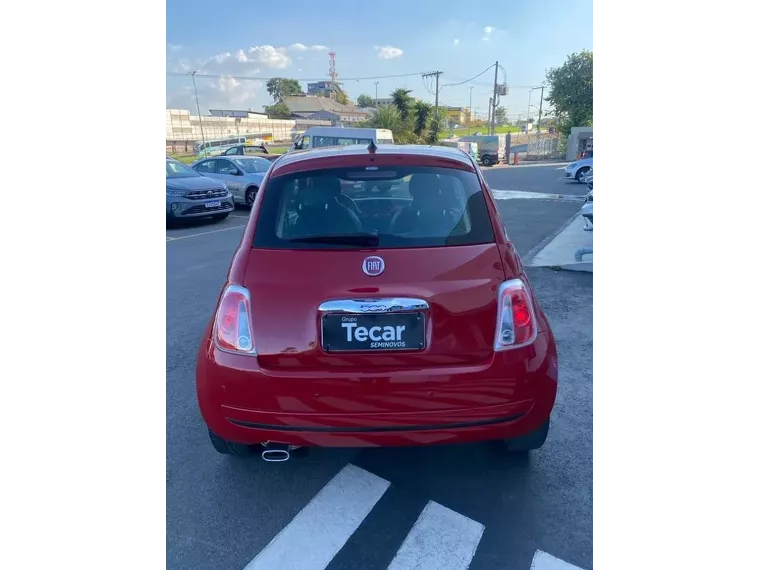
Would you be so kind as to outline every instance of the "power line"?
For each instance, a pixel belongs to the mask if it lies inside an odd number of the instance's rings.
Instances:
[[[435,72],[424,73],[423,78],[431,77],[435,78],[435,112],[437,113],[438,108],[439,96],[440,89],[439,86],[439,76],[444,73],[440,71],[433,71]]]
[[[240,80],[252,80],[257,81],[275,79],[283,76],[272,77],[250,76],[241,76],[230,74],[205,74],[195,73],[195,77],[200,78],[220,79],[229,77]],[[341,77],[341,81],[356,81],[386,79],[420,76],[424,75],[424,72],[391,75],[356,77]],[[494,66],[492,65],[480,73],[469,79],[454,83],[441,85],[440,88],[451,86],[457,86],[472,82],[475,79],[490,70]],[[193,72],[166,72],[167,76],[184,77],[189,77],[193,75]],[[325,77],[313,77],[311,78],[291,78],[297,81],[324,81]],[[531,89],[535,86],[530,85],[514,86],[509,84],[509,90],[516,89]],[[491,88],[490,84],[482,82],[474,82],[473,85]]]
[[[440,87],[452,86],[456,86],[464,84],[472,81],[477,78],[481,76],[497,64],[493,64],[486,69],[484,70],[480,73],[471,78],[464,81],[458,83],[446,84]]]
[[[204,74],[196,73],[194,77],[201,78],[205,78],[218,79],[230,77],[239,80],[245,80],[264,81],[281,77],[240,76],[229,74]],[[341,81],[353,81],[372,80],[411,77],[423,75],[423,71],[417,73],[413,73],[390,75],[358,77],[340,77]],[[289,78],[298,81],[308,82],[309,81],[325,81],[324,77],[314,77],[312,78]],[[172,76],[190,77],[194,73],[190,72],[167,72],[167,75]]]

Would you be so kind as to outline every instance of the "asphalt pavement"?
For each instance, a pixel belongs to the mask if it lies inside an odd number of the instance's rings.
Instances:
[[[200,335],[210,316],[249,213],[240,209],[222,223],[197,223],[167,230],[167,569],[231,570],[254,569],[290,570],[319,568],[349,570],[430,568],[435,569],[507,570],[592,569],[592,274],[528,268],[528,274],[559,341],[560,389],[546,445],[526,460],[508,459],[492,444],[419,448],[358,449],[314,449],[285,463],[266,463],[259,459],[243,460],[218,455],[211,446],[197,408],[194,386],[194,361]],[[498,199],[509,236],[523,257],[551,239],[579,211],[581,201],[539,196],[583,196],[585,187],[558,180],[563,172],[553,165],[495,168],[484,171],[492,189],[530,193],[529,197]]]

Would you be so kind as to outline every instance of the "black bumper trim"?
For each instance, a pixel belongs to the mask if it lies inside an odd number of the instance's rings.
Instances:
[[[372,433],[435,430],[455,429],[484,426],[509,422],[522,418],[526,414],[519,414],[486,420],[460,423],[455,423],[428,425],[404,426],[376,427],[317,427],[283,426],[255,423],[225,418],[230,422],[238,426],[247,428],[286,432],[316,432],[339,433]]]

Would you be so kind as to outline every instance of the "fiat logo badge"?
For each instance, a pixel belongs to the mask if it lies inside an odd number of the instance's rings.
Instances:
[[[371,256],[366,258],[363,262],[362,267],[364,273],[369,276],[377,276],[383,273],[385,269],[385,264],[384,260],[380,257],[376,256]]]

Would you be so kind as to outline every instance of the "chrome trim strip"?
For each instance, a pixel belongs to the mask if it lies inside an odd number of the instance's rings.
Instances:
[[[398,297],[388,298],[350,299],[338,299],[322,302],[318,308],[318,312],[329,313],[362,314],[372,314],[398,312],[425,311],[429,310],[429,305],[424,299]]]

